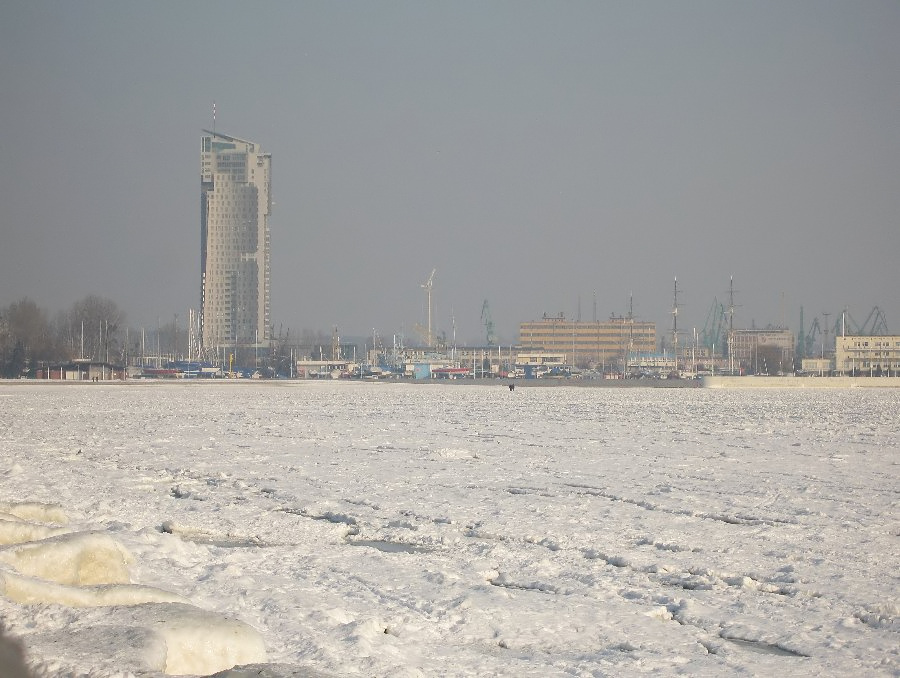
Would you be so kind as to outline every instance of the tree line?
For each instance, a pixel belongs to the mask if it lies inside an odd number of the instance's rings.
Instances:
[[[181,359],[190,354],[190,334],[187,318],[175,315],[172,320],[147,330],[127,327],[125,314],[114,301],[92,294],[76,302],[68,309],[52,315],[27,296],[0,310],[0,378],[16,378],[33,375],[39,367],[82,359],[120,364],[136,364],[138,358],[157,358],[162,362]],[[316,355],[315,350],[330,349],[332,338],[327,333],[305,330],[298,335],[281,328],[276,335],[274,326],[271,350],[257,355],[260,360],[252,360],[247,364],[269,365],[281,373],[289,373],[290,358]]]
[[[123,364],[132,347],[126,346],[125,314],[114,301],[92,294],[74,303],[68,310],[58,312],[53,317],[35,302],[26,297],[0,310],[0,378],[16,378],[32,374],[42,364],[62,363],[81,358]]]

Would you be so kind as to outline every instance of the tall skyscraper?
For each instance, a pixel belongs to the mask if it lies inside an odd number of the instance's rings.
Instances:
[[[220,348],[245,348],[268,345],[271,339],[270,320],[270,272],[271,154],[263,153],[255,143],[203,129],[201,152],[201,298],[200,331],[204,349],[217,355]]]

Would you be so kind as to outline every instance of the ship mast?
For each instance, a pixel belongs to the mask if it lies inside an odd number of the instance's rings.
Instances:
[[[674,371],[678,373],[678,334],[677,327],[678,305],[678,294],[677,277],[675,277],[674,283],[673,306],[672,312],[673,318],[673,327],[672,331],[673,337],[674,365]]]

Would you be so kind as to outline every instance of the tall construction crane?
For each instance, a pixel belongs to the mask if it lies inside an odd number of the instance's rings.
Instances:
[[[488,346],[495,346],[497,342],[495,334],[494,325],[491,315],[488,301],[486,298],[483,303],[481,314],[481,319],[484,325],[486,333],[486,342]]]

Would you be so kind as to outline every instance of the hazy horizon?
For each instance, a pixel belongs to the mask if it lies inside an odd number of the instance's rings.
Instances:
[[[798,325],[801,305],[807,325],[825,311],[834,320],[845,306],[859,323],[878,305],[893,332],[900,332],[900,190],[900,40],[900,5],[894,2],[614,3],[264,3],[53,3],[38,1],[0,7],[0,149],[0,308],[27,296],[53,313],[92,293],[116,301],[134,328],[200,307],[199,142],[217,104],[216,130],[259,143],[273,157],[272,319],[276,329],[329,331],[336,325],[343,336],[414,334],[426,317],[422,285],[435,268],[433,326],[464,343],[482,341],[481,306],[487,298],[501,343],[515,342],[520,322],[560,313],[589,320],[627,312],[631,295],[636,316],[656,322],[658,335],[670,329],[674,278],[679,281],[679,329],[702,328],[714,299],[727,304],[729,277],[734,276],[736,326]]]

